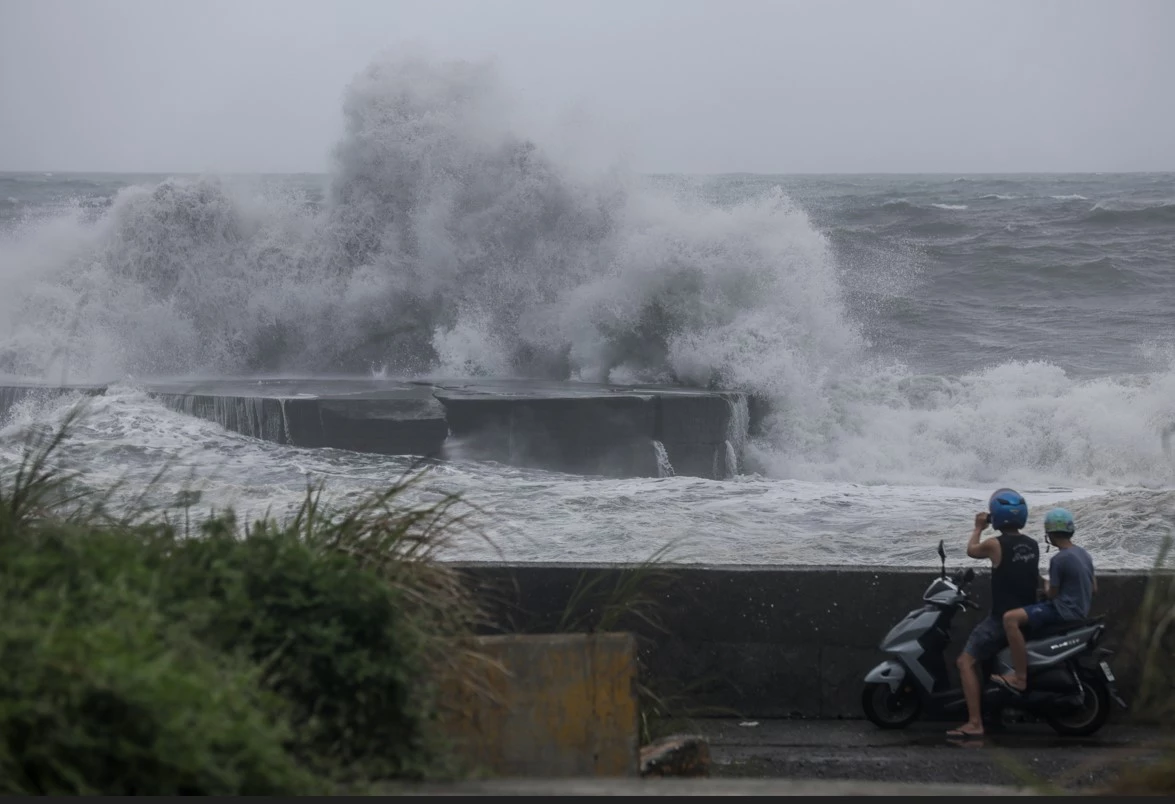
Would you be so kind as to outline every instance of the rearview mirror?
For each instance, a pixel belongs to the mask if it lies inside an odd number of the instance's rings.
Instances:
[[[941,560],[942,565],[941,572],[941,577],[946,578],[945,565],[945,557],[944,542],[940,539],[938,546],[938,554]]]
[[[965,572],[963,578],[963,583],[969,583],[974,579],[975,575],[974,568],[968,567]]]

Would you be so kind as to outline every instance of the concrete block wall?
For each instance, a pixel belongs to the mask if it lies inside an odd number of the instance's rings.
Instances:
[[[437,395],[445,409],[449,430],[462,446],[462,454],[466,457],[499,461],[506,464],[594,475],[625,476],[657,476],[656,457],[651,441],[656,414],[656,400],[650,396],[618,395],[607,397],[547,397],[493,398],[451,395],[443,392]]]
[[[877,646],[888,629],[910,610],[922,606],[921,595],[937,571],[890,568],[833,567],[671,567],[671,578],[655,594],[658,629],[638,617],[622,624],[639,636],[641,660],[662,690],[678,697],[694,712],[745,717],[862,717],[860,698],[863,675],[883,657]],[[462,564],[464,570],[478,587],[498,629],[547,629],[566,607],[573,590],[589,574],[603,574],[606,589],[624,569],[615,566],[551,564]],[[1107,616],[1106,647],[1122,646],[1145,590],[1146,573],[1102,571],[1092,614]],[[985,572],[977,577],[972,587],[983,611],[961,613],[955,620],[950,667],[970,630],[987,611],[989,580]],[[1136,668],[1120,660],[1114,667],[1127,694],[1137,682]]]

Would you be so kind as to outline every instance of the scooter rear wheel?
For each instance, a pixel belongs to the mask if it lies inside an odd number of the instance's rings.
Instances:
[[[916,692],[905,693],[900,689],[895,692],[885,683],[867,683],[862,692],[862,705],[867,718],[877,726],[884,729],[898,729],[905,728],[917,718],[921,710],[921,701]]]
[[[1106,722],[1110,713],[1110,698],[1109,691],[1103,683],[1082,677],[1080,680],[1084,688],[1084,705],[1079,709],[1061,716],[1045,718],[1049,725],[1058,733],[1065,736],[1088,736],[1099,730]]]

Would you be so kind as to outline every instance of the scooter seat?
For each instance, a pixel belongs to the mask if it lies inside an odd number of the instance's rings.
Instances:
[[[1039,639],[1054,636],[1098,624],[1105,620],[1103,616],[1080,620],[1059,622],[1037,629],[1028,629],[1026,636],[1030,639]]]

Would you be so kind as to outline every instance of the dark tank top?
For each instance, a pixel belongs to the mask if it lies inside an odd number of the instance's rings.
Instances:
[[[992,606],[991,617],[999,619],[1007,611],[1023,607],[1036,602],[1039,585],[1039,547],[1036,540],[1022,534],[1003,534],[998,537],[1001,548],[1001,560],[999,565],[993,569],[991,578],[992,594]]]

